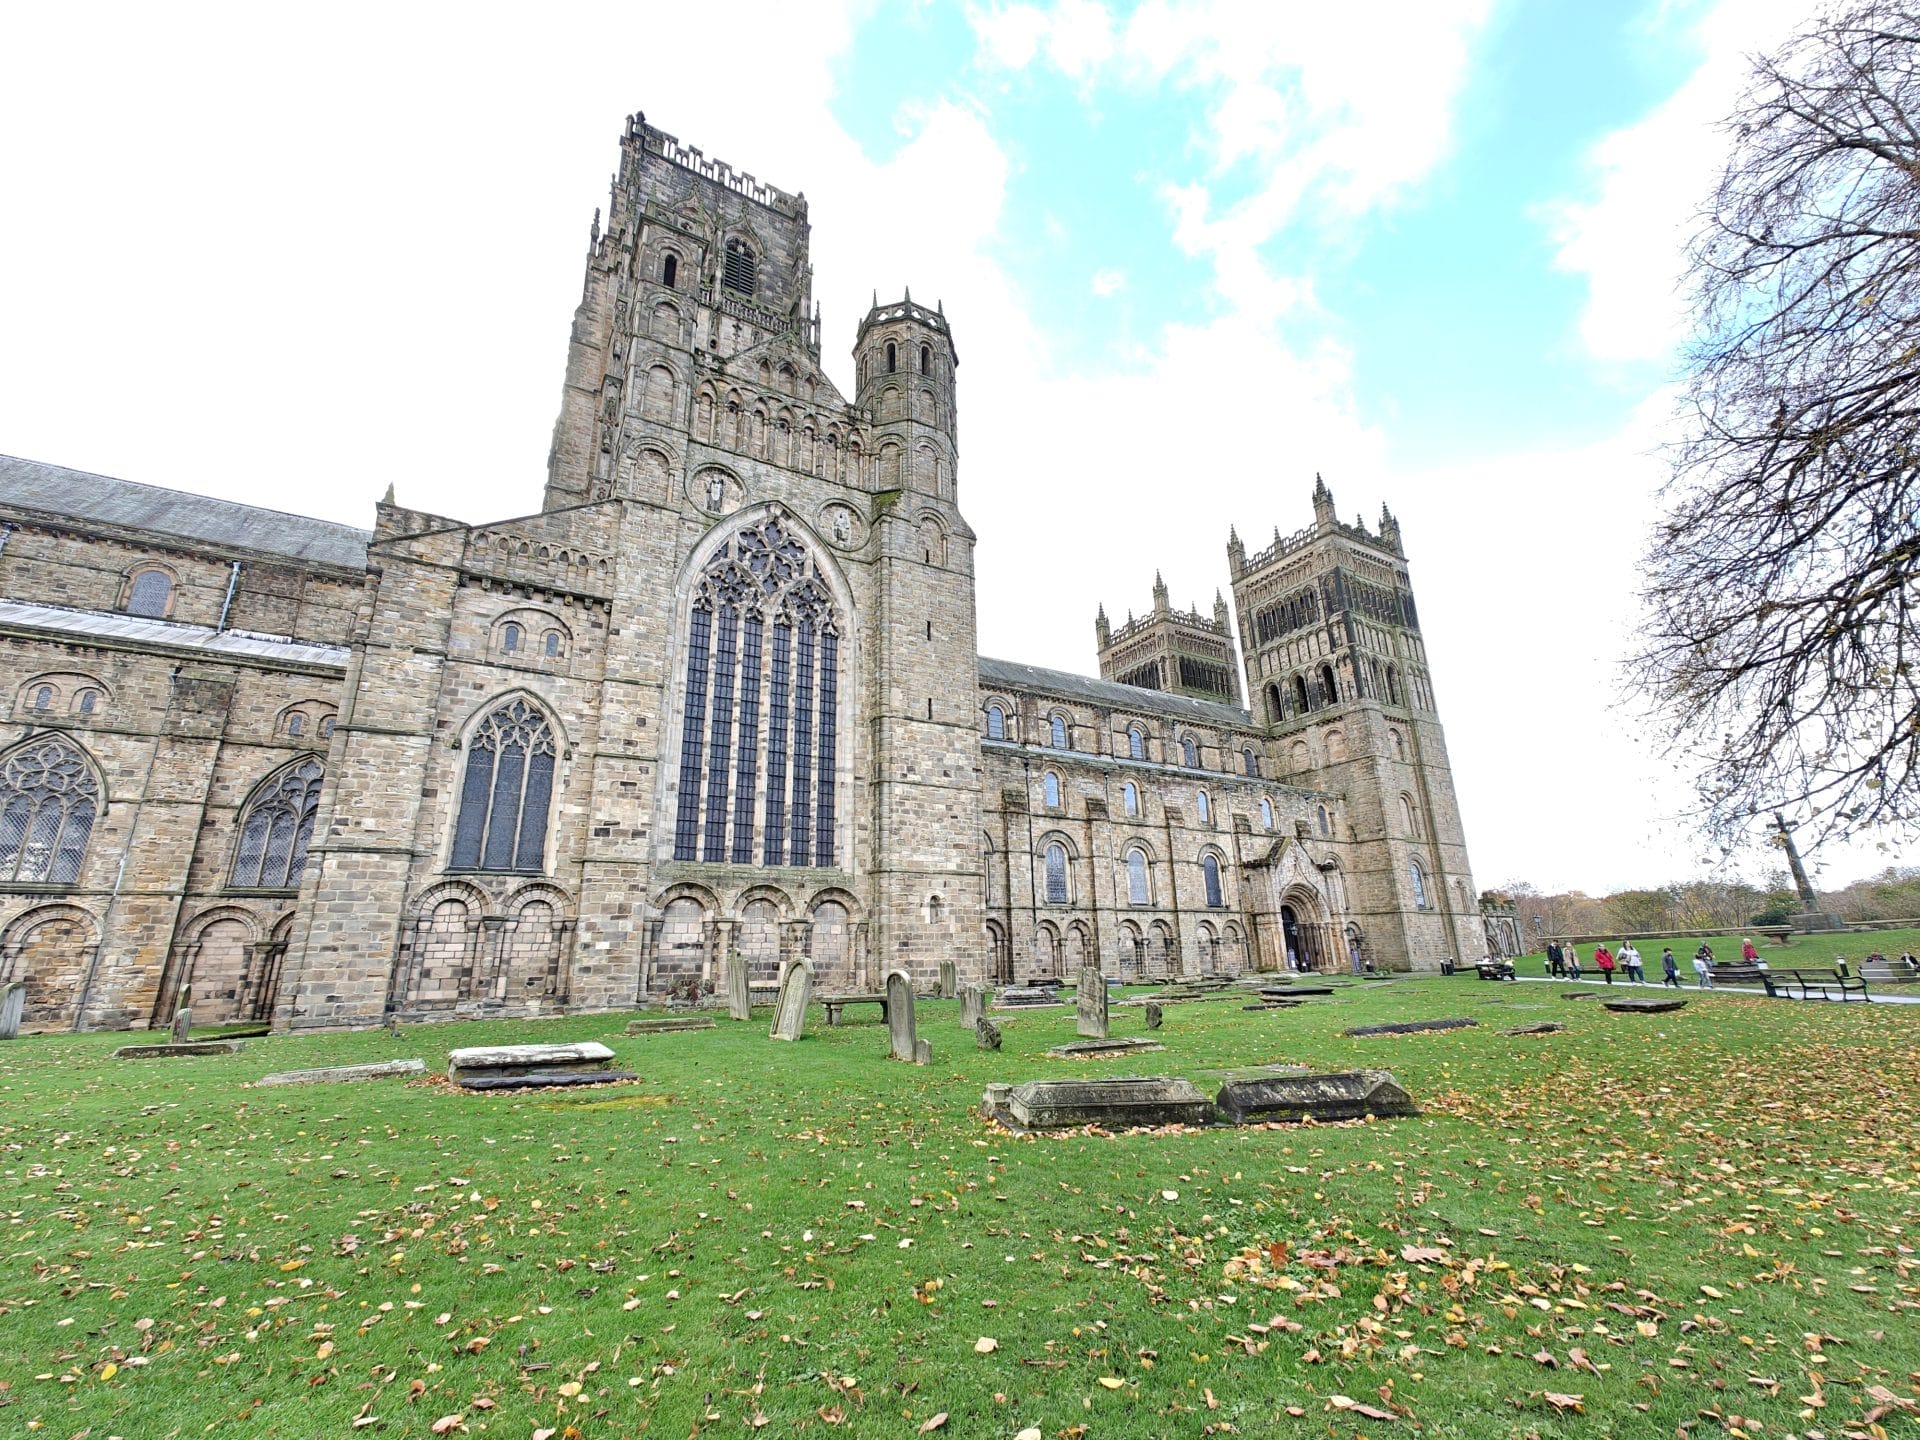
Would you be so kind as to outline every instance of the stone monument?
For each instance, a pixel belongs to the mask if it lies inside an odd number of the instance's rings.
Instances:
[[[1002,1036],[998,1024],[982,1014],[975,1023],[976,1047],[983,1050],[997,1051],[1001,1048]]]
[[[23,1015],[26,985],[21,981],[13,981],[0,988],[0,1040],[17,1039]]]
[[[1388,1118],[1418,1115],[1418,1108],[1391,1072],[1379,1070],[1319,1073],[1288,1068],[1248,1074],[1227,1080],[1215,1099],[1220,1112],[1233,1124],[1310,1120],[1329,1122],[1374,1117]]]
[[[968,984],[959,988],[960,1014],[960,1023],[963,1028],[972,1030],[985,1013],[986,1003],[986,987],[976,984]]]
[[[744,955],[736,951],[730,957],[728,963],[728,1009],[730,1018],[736,1021],[751,1021],[751,1002],[749,966]]]
[[[1076,1029],[1080,1036],[1093,1039],[1106,1039],[1109,1034],[1109,1015],[1108,994],[1103,975],[1096,967],[1088,966],[1081,969],[1076,992]]]
[[[810,968],[804,960],[796,959],[789,962],[783,971],[769,1037],[776,1040],[794,1041],[801,1038],[804,1032],[806,1012],[812,996],[812,976]]]
[[[179,1045],[188,1043],[192,1015],[191,998],[191,985],[182,988],[172,1022],[170,1039],[172,1044]]]
[[[938,976],[938,994],[940,999],[954,999],[957,993],[957,970],[955,962],[950,959],[943,959],[939,961]]]
[[[910,977],[904,971],[894,970],[887,973],[885,985],[887,1022],[890,1036],[890,1053],[892,1058],[918,1064],[928,1063],[920,1054],[921,1046],[916,1033],[915,996]]]

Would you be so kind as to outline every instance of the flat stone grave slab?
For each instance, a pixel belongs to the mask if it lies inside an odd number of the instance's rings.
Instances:
[[[537,1075],[576,1074],[603,1078],[609,1075],[615,1053],[606,1046],[593,1041],[564,1044],[538,1044],[454,1049],[448,1053],[448,1079],[469,1088],[500,1088],[476,1081]]]
[[[470,1090],[497,1090],[542,1088],[604,1084],[637,1080],[638,1076],[631,1072],[608,1070],[590,1071],[536,1071],[520,1074],[483,1073],[466,1076],[457,1081],[460,1088]]]
[[[1209,1124],[1213,1117],[1213,1103],[1188,1080],[1174,1077],[1153,1076],[1082,1080],[1033,1081],[1014,1086],[1004,1097],[1004,1110],[996,1110],[996,1118],[1018,1130],[1067,1130],[1090,1126],[1114,1128]]]
[[[1063,1006],[1056,986],[1009,986],[1002,990],[991,1008],[998,1010],[1055,1007]]]
[[[1370,1117],[1397,1118],[1420,1114],[1416,1104],[1390,1071],[1315,1072],[1286,1067],[1260,1075],[1232,1079],[1222,1086],[1215,1100],[1220,1112],[1235,1125],[1267,1122],[1344,1121]]]
[[[1433,1020],[1356,1027],[1343,1032],[1350,1037],[1359,1037],[1383,1035],[1398,1035],[1476,1027],[1479,1021],[1469,1018],[1445,1018]]]
[[[1254,1012],[1264,1012],[1299,1008],[1307,1003],[1302,999],[1275,999],[1258,1004],[1246,1005],[1242,1006],[1243,1011]]]
[[[1047,1053],[1050,1057],[1066,1059],[1077,1058],[1094,1058],[1161,1051],[1166,1047],[1156,1041],[1135,1037],[1118,1037],[1114,1038],[1083,1040],[1050,1047]]]
[[[1560,998],[1564,1000],[1573,1001],[1599,998],[1604,992],[1587,990],[1560,992]]]
[[[240,1039],[122,1046],[113,1051],[111,1059],[144,1059],[228,1055],[240,1053],[245,1050],[245,1042]]]
[[[1331,996],[1336,992],[1333,986],[1312,986],[1286,985],[1283,986],[1262,987],[1259,992],[1262,996],[1270,998],[1293,998],[1313,996]]]
[[[1651,998],[1630,997],[1604,1000],[1604,1008],[1612,1012],[1653,1014],[1670,1013],[1684,1008],[1688,1002],[1685,998]]]
[[[630,1035],[642,1035],[704,1030],[716,1028],[716,1021],[708,1016],[642,1016],[627,1022],[626,1033]]]
[[[260,1086],[342,1083],[423,1074],[427,1068],[423,1059],[414,1058],[383,1062],[272,1073],[253,1083]]]
[[[1541,1022],[1510,1029],[1504,1032],[1508,1036],[1516,1037],[1564,1032],[1568,1027],[1557,1022]]]

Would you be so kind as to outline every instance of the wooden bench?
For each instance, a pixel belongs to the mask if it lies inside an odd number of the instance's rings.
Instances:
[[[872,1003],[880,1006],[882,1022],[887,1019],[887,1002],[885,994],[873,993],[869,994],[853,994],[819,995],[814,998],[825,1008],[827,1023],[831,1028],[841,1023],[841,1011],[849,1005]]]
[[[1741,983],[1766,983],[1769,972],[1756,964],[1743,962],[1716,962],[1711,966],[1710,974],[1714,985]]]
[[[1867,1002],[1870,998],[1864,977],[1840,974],[1837,970],[1813,971],[1794,969],[1778,969],[1769,971],[1763,978],[1767,993],[1776,998],[1820,999],[1845,1001],[1855,999]]]
[[[1502,960],[1476,962],[1475,969],[1479,979],[1495,981],[1513,980],[1517,978],[1513,962]]]
[[[1900,984],[1920,982],[1920,970],[1911,970],[1897,961],[1879,961],[1875,962],[1863,962],[1859,967],[1859,975],[1862,980],[1880,984]]]

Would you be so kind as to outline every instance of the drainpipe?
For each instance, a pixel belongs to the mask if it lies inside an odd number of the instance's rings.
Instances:
[[[242,567],[241,562],[235,561],[232,565],[229,581],[216,630],[221,631],[225,630]]]

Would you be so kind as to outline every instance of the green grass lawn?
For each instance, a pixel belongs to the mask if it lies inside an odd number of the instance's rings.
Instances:
[[[872,1019],[775,1045],[763,1023],[629,1040],[620,1015],[249,1041],[239,1057],[115,1063],[122,1035],[29,1038],[0,1046],[0,1433],[65,1437],[551,1435],[915,1434],[943,1413],[942,1436],[1343,1436],[1759,1436],[1920,1434],[1910,1404],[1919,1367],[1920,1007],[1807,1004],[1697,993],[1679,1014],[1629,1017],[1560,999],[1560,985],[1411,980],[1263,1015],[1226,1003],[1169,1007],[1162,1054],[1108,1062],[1053,1062],[1042,1052],[1072,1035],[1070,1010],[1010,1016],[1001,1053],[977,1052],[950,1002],[921,1005],[933,1066],[889,1062],[885,1028]],[[1391,1067],[1427,1110],[1421,1119],[1353,1125],[1015,1139],[973,1113],[985,1082],[1083,1074],[1184,1073],[1277,1061]],[[437,1068],[453,1044],[603,1038],[640,1083],[568,1092],[464,1095],[436,1082],[249,1089],[268,1070],[421,1055]],[[1356,1023],[1474,1015],[1472,1031],[1349,1040]],[[1502,1030],[1549,1019],[1566,1033],[1510,1039]],[[1115,1034],[1138,1031],[1140,1011],[1115,1007]]]

